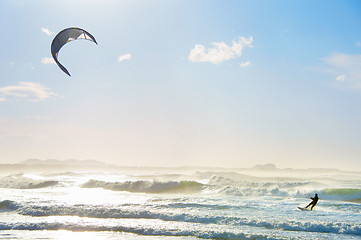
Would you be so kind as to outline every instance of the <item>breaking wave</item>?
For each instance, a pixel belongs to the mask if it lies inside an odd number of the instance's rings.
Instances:
[[[201,190],[205,186],[199,182],[193,181],[169,181],[165,182],[151,181],[137,181],[115,182],[109,182],[94,180],[92,179],[82,185],[83,188],[101,188],[109,190],[118,191],[126,191],[136,193],[180,193],[193,192]]]
[[[329,200],[335,200],[354,201],[361,202],[361,189],[354,189],[342,188],[340,189],[325,189],[320,193],[324,196],[322,197]]]
[[[186,237],[190,236],[205,239],[227,239],[248,240],[252,240],[256,239],[261,240],[275,240],[280,238],[270,238],[269,236],[260,234],[246,234],[238,232],[225,232],[221,230],[213,230],[201,231],[198,229],[194,229],[189,226],[183,229],[173,229],[170,231],[164,227],[163,228],[157,227],[155,228],[151,226],[144,227],[134,226],[122,226],[121,224],[113,225],[107,225],[97,226],[90,223],[86,223],[84,222],[80,224],[66,223],[49,223],[45,222],[35,223],[8,223],[0,222],[0,230],[57,230],[80,231],[111,231],[131,233],[139,235],[148,236],[158,236],[181,237]]]
[[[76,205],[72,206],[54,205],[28,205],[24,206],[13,201],[5,200],[0,203],[0,210],[5,209],[16,212],[22,215],[41,217],[48,216],[65,216],[82,217],[100,219],[111,218],[115,220],[138,219],[143,219],[165,221],[170,223],[175,222],[206,224],[215,224],[215,226],[240,226],[257,227],[275,230],[297,231],[306,232],[327,233],[357,235],[361,236],[361,224],[357,223],[333,222],[317,222],[301,220],[273,219],[256,219],[251,216],[247,217],[221,216],[214,216],[207,214],[202,214],[195,212],[189,212],[159,211],[148,205],[127,204],[110,207],[111,206],[94,206]],[[106,225],[82,225],[85,221],[77,221],[75,225],[67,222],[63,223],[42,222],[24,223],[14,223],[4,222],[0,220],[0,230],[56,230],[60,229],[80,231],[86,230],[105,231],[122,231],[148,235],[157,235],[172,234],[169,236],[197,236],[203,238],[216,238],[221,236],[216,231],[208,233],[211,235],[201,235],[202,233],[195,230],[183,230],[173,232],[165,231],[158,232],[159,227],[145,231],[133,227],[117,225],[112,226]],[[233,233],[227,232],[222,232],[224,239],[238,239]],[[178,203],[164,206],[161,209],[186,207]],[[188,207],[216,208],[216,206],[205,204],[198,204],[195,206],[189,205]],[[249,239],[243,234],[240,239]]]
[[[257,197],[269,196],[276,197],[286,197],[303,198],[306,196],[312,196],[317,192],[323,200],[351,201],[356,202],[361,202],[361,189],[340,188],[330,189],[327,184],[321,182],[292,179],[283,179],[279,181],[272,181],[272,179],[261,180],[255,181],[234,179],[216,175],[211,177],[208,181],[207,189],[211,189],[219,193],[234,196]]]
[[[20,176],[10,176],[0,179],[0,188],[19,189],[34,189],[45,188],[54,186],[58,185],[59,181],[49,180],[37,180]]]

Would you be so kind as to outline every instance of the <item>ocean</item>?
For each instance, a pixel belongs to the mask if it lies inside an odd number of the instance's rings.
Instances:
[[[68,166],[53,164],[34,164],[2,165],[0,181],[0,239],[85,239],[89,240],[102,239],[223,239],[341,239],[361,239],[361,173],[331,169],[280,169],[268,165],[251,168],[230,169],[218,168],[138,168],[96,165],[91,168],[85,163],[83,168],[80,164],[73,168],[67,161]],[[320,199],[313,211],[300,211],[297,207],[305,207],[316,192]]]

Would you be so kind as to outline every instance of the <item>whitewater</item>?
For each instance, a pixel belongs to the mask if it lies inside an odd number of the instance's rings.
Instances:
[[[172,168],[126,168],[97,165],[92,168],[82,167],[73,168],[68,162],[67,168],[56,165],[33,165],[2,166],[0,173],[0,239],[183,239],[344,239],[361,239],[361,173],[331,169],[279,169],[272,166],[238,169]],[[316,192],[320,199],[313,211],[300,211],[297,207],[305,207]]]

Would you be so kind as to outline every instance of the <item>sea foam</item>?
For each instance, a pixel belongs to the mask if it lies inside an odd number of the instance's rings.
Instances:
[[[199,212],[188,213],[168,211],[169,208],[179,208],[192,207],[196,209],[205,208],[211,208],[220,207],[204,204],[190,205],[185,204],[173,203],[157,207],[155,210],[153,205],[135,204],[128,204],[116,206],[91,206],[77,205],[73,206],[53,205],[22,205],[13,201],[5,200],[0,203],[1,208],[17,212],[18,214],[36,217],[53,216],[72,216],[102,219],[155,219],[165,221],[205,224],[212,224],[232,226],[239,226],[258,227],[277,230],[278,229],[289,231],[312,232],[356,235],[361,236],[361,223],[331,222],[317,222],[301,220],[292,220],[282,219],[277,221],[276,219],[255,219],[251,217],[216,216],[200,214]],[[26,226],[11,226],[3,222],[1,229],[5,230],[14,229],[19,229]],[[42,225],[41,229],[53,230],[53,226]],[[33,225],[29,225],[24,229],[32,230],[34,229],[39,230]]]

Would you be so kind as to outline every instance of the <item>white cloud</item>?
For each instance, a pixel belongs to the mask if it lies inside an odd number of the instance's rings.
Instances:
[[[345,81],[347,76],[348,75],[342,74],[344,75],[340,75],[336,77],[336,80],[339,81]]]
[[[28,101],[32,101],[36,102],[44,100],[48,98],[54,97],[58,95],[57,94],[53,92],[49,91],[50,90],[46,87],[41,85],[42,84],[31,82],[19,82],[19,85],[13,86],[8,86],[0,88],[0,97],[2,101],[6,101],[7,97],[11,97],[24,99]]]
[[[122,61],[131,59],[132,55],[129,53],[122,55],[118,57],[118,62],[121,62]]]
[[[340,68],[349,68],[347,69],[353,68],[357,68],[361,67],[361,55],[351,55],[339,53],[335,53],[330,56],[323,59],[324,61],[332,66]]]
[[[3,102],[7,101],[6,98],[2,97],[0,97],[0,102]]]
[[[335,78],[340,85],[342,82],[342,87],[355,88],[361,88],[361,55],[352,55],[339,53],[335,53],[323,59],[322,60],[330,66],[327,71],[335,75]]]
[[[56,64],[53,58],[48,57],[44,57],[41,61],[41,63],[46,64]]]
[[[196,44],[193,49],[192,48],[188,58],[190,62],[210,62],[214,64],[220,63],[224,61],[232,59],[242,55],[242,52],[245,47],[252,47],[253,38],[252,36],[248,38],[242,37],[238,37],[238,41],[232,41],[232,47],[223,42],[215,42],[211,43],[212,48],[206,49],[202,44]]]
[[[244,62],[240,63],[241,68],[242,67],[246,67],[251,65],[251,62],[249,61]]]
[[[54,32],[52,32],[48,29],[43,27],[41,27],[41,31],[47,35],[50,36],[54,34]]]

